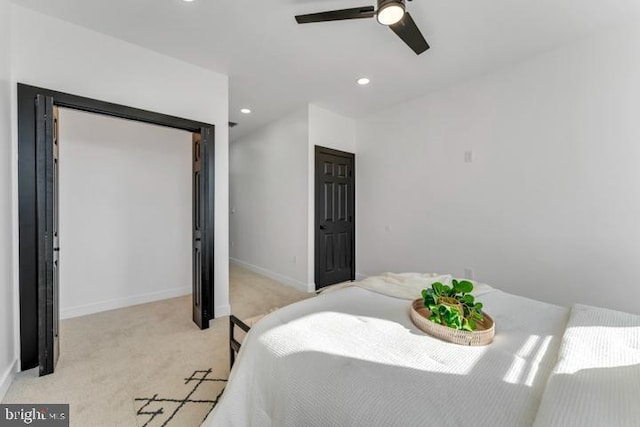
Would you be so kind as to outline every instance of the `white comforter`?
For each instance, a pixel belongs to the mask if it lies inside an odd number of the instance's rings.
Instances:
[[[535,423],[536,427],[556,426],[561,427],[640,426],[640,316],[599,308],[577,305],[573,308],[561,345],[558,362],[551,375]]]
[[[245,340],[223,397],[203,425],[226,427],[426,426],[530,426],[534,421],[546,381],[555,363],[561,338],[569,313],[568,309],[508,294],[485,286],[479,288],[478,296],[496,322],[496,337],[491,345],[484,347],[464,347],[443,342],[424,334],[413,325],[408,314],[409,301],[378,293],[384,286],[369,283],[368,289],[349,287],[289,306],[268,315],[254,326]],[[412,277],[409,284],[399,276],[403,285],[414,286],[419,290],[427,286],[428,277]]]

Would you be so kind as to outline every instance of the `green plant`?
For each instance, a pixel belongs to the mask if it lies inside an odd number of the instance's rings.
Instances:
[[[459,330],[473,331],[477,329],[477,321],[481,321],[484,319],[482,313],[483,304],[475,301],[475,298],[469,293],[473,291],[473,283],[469,281],[460,281],[453,279],[452,286],[445,285],[439,282],[433,283],[431,288],[422,291],[422,296],[424,300],[424,306],[429,309],[431,313],[428,319],[435,323]]]

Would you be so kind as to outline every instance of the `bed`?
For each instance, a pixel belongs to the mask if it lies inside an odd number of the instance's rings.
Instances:
[[[253,327],[245,339],[223,396],[203,425],[212,427],[389,426],[458,426],[637,425],[640,412],[634,402],[640,395],[640,317],[587,306],[562,307],[509,294],[479,283],[474,293],[495,320],[497,332],[493,344],[483,347],[466,347],[443,342],[424,334],[413,325],[408,314],[409,302],[434,281],[448,281],[451,277],[426,274],[387,274],[331,289],[314,298],[285,307],[266,316]]]

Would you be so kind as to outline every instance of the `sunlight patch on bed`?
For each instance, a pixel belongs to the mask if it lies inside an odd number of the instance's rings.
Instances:
[[[486,347],[467,347],[450,344],[417,332],[398,322],[378,318],[328,311],[310,314],[273,328],[260,335],[259,340],[275,357],[284,358],[303,353],[319,353],[345,359],[353,359],[432,372],[460,375],[468,375],[486,352]],[[335,359],[334,363],[340,363],[340,359]]]

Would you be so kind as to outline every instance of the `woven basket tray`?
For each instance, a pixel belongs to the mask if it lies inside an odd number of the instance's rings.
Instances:
[[[431,313],[424,305],[423,299],[417,299],[412,304],[410,311],[410,317],[414,324],[422,331],[432,336],[448,342],[468,346],[483,346],[491,343],[495,334],[495,327],[493,319],[488,314],[482,313],[485,320],[477,322],[477,331],[471,331],[456,330],[433,322],[427,319]]]

